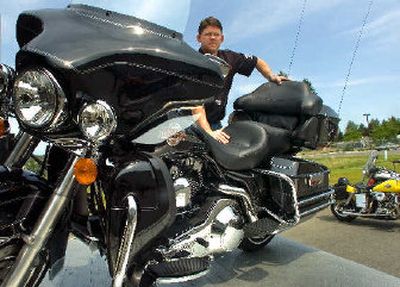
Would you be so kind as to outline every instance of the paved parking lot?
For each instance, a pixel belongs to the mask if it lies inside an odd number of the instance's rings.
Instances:
[[[301,244],[278,235],[267,247],[256,253],[248,254],[237,250],[220,258],[216,259],[211,270],[206,276],[194,281],[176,284],[167,284],[159,283],[158,286],[167,287],[212,286],[249,287],[287,287],[291,286],[302,287],[324,286],[329,287],[345,286],[360,287],[374,287],[378,286],[389,287],[400,287],[400,279],[387,274],[343,258]],[[99,256],[97,252],[93,252],[86,246],[76,239],[71,239],[69,245],[64,269],[50,282],[48,275],[41,286],[46,287],[60,286],[67,287],[87,287],[96,286],[101,287],[110,286],[111,280],[108,275],[107,267],[104,259]]]
[[[359,263],[398,277],[400,277],[400,219],[395,221],[391,220],[378,220],[374,219],[358,218],[350,223],[339,222],[331,213],[328,208],[316,214],[312,219],[311,219],[283,233],[282,236],[298,242]]]

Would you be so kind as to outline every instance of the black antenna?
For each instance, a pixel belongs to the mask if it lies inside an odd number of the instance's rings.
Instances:
[[[342,92],[341,98],[339,103],[338,112],[338,117],[340,117],[340,113],[342,106],[345,94],[349,80],[352,70],[352,66],[353,66],[358,49],[360,45],[360,43],[364,30],[364,28],[367,22],[367,20],[370,14],[372,5],[373,4],[373,0],[371,0],[369,3],[367,12],[363,20],[363,22],[361,27],[359,31],[359,33],[354,49],[352,57],[350,62],[348,71],[345,80],[344,86]]]

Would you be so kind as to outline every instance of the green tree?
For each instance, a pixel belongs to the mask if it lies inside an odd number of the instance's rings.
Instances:
[[[345,129],[344,135],[343,137],[344,141],[352,141],[361,139],[362,135],[362,134],[360,131],[359,126],[352,121],[349,121]]]
[[[311,92],[316,95],[318,95],[318,92],[316,90],[313,86],[310,80],[306,78],[304,78],[303,81],[308,87],[310,91]]]
[[[318,95],[318,93],[314,87],[309,79],[305,78],[304,77],[303,82],[306,84],[310,91],[311,92],[316,95]],[[280,76],[288,77],[288,74],[284,72],[281,69],[278,74]]]
[[[400,119],[396,118],[392,116],[387,120],[383,120],[381,124],[379,121],[375,120],[375,123],[371,121],[370,126],[370,133],[371,137],[375,143],[379,143],[391,140],[395,140],[397,135],[400,134]]]

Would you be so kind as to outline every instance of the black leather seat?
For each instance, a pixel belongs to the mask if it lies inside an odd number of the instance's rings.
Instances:
[[[229,144],[221,144],[202,130],[205,139],[209,146],[214,158],[220,165],[229,170],[244,170],[256,167],[269,155],[282,153],[290,148],[289,136],[289,132],[282,129],[275,128],[251,121],[237,121],[227,126],[224,130],[231,138]]]

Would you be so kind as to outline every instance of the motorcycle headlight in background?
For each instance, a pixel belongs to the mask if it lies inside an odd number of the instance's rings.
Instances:
[[[80,128],[85,137],[89,140],[93,142],[100,141],[105,139],[110,136],[112,132],[114,132],[117,126],[117,118],[112,108],[104,101],[99,100],[94,103],[90,103],[84,106],[80,112],[79,116],[79,120]]]
[[[44,69],[39,69],[35,70],[28,70],[18,75],[14,83],[13,99],[16,116],[23,124],[33,128],[51,128],[57,125],[62,121],[63,117],[66,113],[65,108],[67,101],[64,93],[60,85],[52,74],[48,71]]]

